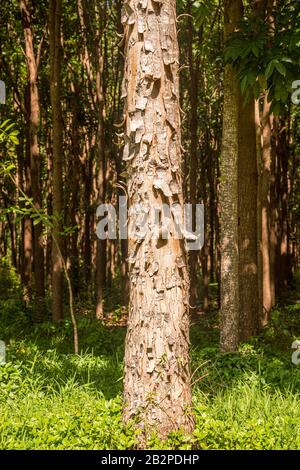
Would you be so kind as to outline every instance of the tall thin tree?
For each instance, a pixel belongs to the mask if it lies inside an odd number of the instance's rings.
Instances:
[[[257,202],[258,182],[256,148],[255,107],[254,99],[251,97],[248,103],[244,103],[244,97],[240,96],[239,119],[239,143],[238,176],[239,236],[239,284],[240,306],[240,339],[247,340],[257,333],[259,312],[259,295],[254,295],[258,290],[259,285],[258,276],[257,213]]]
[[[220,214],[221,234],[221,331],[220,346],[222,351],[234,351],[238,348],[239,334],[239,270],[238,229],[238,155],[239,151],[238,128],[240,90],[236,72],[231,64],[225,66],[224,87],[223,133],[222,142],[220,197],[221,210]],[[238,28],[242,12],[242,0],[225,0],[224,9],[224,22],[225,40]]]
[[[38,86],[38,70],[42,44],[42,39],[35,49],[34,44],[35,31],[33,31],[32,6],[28,0],[20,0],[20,7],[24,34],[25,50],[28,78],[29,107],[28,111],[29,141],[30,176],[32,196],[36,208],[40,209],[42,204],[41,197],[40,170],[40,156],[38,139],[40,112],[40,104]],[[41,301],[44,297],[45,293],[44,276],[44,266],[43,229],[41,222],[34,226],[33,251],[35,290],[36,298],[37,302],[36,306],[37,308],[35,317],[38,321],[43,314],[44,309],[42,308]],[[28,220],[25,225],[28,227]]]
[[[53,144],[53,198],[54,236],[57,241],[58,246],[52,242],[52,316],[54,321],[59,321],[63,315],[63,269],[62,260],[59,251],[63,250],[61,235],[63,222],[62,218],[63,200],[63,128],[62,117],[61,94],[61,12],[62,4],[61,0],[50,0],[49,7],[49,30],[50,34],[49,38],[50,46],[50,92],[52,111],[52,118],[53,132],[52,136]]]

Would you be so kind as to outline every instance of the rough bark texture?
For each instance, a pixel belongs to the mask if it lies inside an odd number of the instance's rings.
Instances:
[[[237,351],[239,336],[239,264],[238,241],[238,134],[239,86],[235,71],[231,65],[225,66],[224,87],[223,135],[222,142],[221,169],[220,200],[221,210],[220,214],[221,234],[221,328],[220,347],[222,351]],[[236,29],[241,16],[241,0],[225,1],[225,15],[224,19],[225,39]]]
[[[129,237],[130,298],[128,328],[126,340],[124,396],[124,418],[126,422],[133,418],[142,429],[144,438],[155,429],[163,437],[178,427],[191,432],[194,423],[191,411],[191,394],[188,350],[189,340],[189,309],[188,300],[189,292],[188,261],[184,241],[174,238],[174,218],[161,214],[161,229],[156,233],[154,223],[156,216],[155,205],[163,203],[171,205],[177,203],[182,210],[183,205],[181,175],[181,147],[178,68],[178,47],[176,27],[176,6],[174,0],[157,1],[145,0],[124,1],[122,20],[125,30],[125,53],[126,57],[123,95],[126,99],[125,114],[125,145],[123,158],[128,162],[129,228],[138,224],[138,217],[146,217],[146,236],[139,244],[135,235]],[[168,234],[169,239],[163,239],[162,233]],[[141,204],[139,213],[136,203]]]
[[[243,97],[241,97],[239,123],[239,158],[238,167],[239,211],[239,284],[240,306],[240,339],[247,340],[257,333],[259,309],[257,251],[257,189],[258,185],[256,153],[256,138],[254,98],[244,105],[243,101]]]

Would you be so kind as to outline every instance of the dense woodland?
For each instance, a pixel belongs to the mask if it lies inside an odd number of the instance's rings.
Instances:
[[[0,79],[6,86],[6,100],[0,107],[0,339],[6,340],[8,363],[0,367],[0,382],[4,384],[1,448],[128,448],[159,446],[168,438],[166,448],[300,448],[298,432],[287,429],[300,424],[299,386],[300,366],[291,365],[291,344],[300,337],[300,293],[299,288],[300,234],[300,3],[295,0],[48,0],[0,0]],[[46,427],[39,439],[32,434],[35,425],[23,423],[22,399],[16,406],[21,381],[25,384],[24,396],[30,396],[34,387],[26,376],[35,369],[37,390],[45,396],[45,410],[30,417],[43,423],[42,413],[57,414],[49,398],[58,383],[60,389],[77,373],[78,387],[68,399],[83,407],[79,429],[72,427],[68,410],[57,427],[58,438]],[[135,224],[139,216],[132,209],[135,203],[144,204],[149,229],[143,240],[114,238],[99,239],[96,232],[99,204],[111,204],[118,209],[118,198],[125,195],[129,206],[128,223]],[[158,237],[151,236],[155,203],[182,206],[191,203],[194,216],[197,204],[204,204],[204,244],[200,250],[187,251],[187,234],[179,241],[174,238],[175,218],[163,216]],[[83,413],[101,416],[102,438],[92,435]],[[9,428],[9,405],[21,422]],[[88,392],[89,375],[99,397]]]

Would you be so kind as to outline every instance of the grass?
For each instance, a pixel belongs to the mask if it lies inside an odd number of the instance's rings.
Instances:
[[[0,299],[0,338],[6,341],[8,363],[0,367],[0,449],[130,449],[135,447],[135,435],[132,429],[122,424],[121,411],[122,378],[125,329],[120,327],[109,328],[88,317],[79,317],[79,327],[81,352],[79,356],[72,355],[72,329],[69,319],[57,327],[49,323],[33,326],[26,311],[12,289],[7,288]],[[149,442],[149,449],[300,449],[300,366],[294,366],[291,362],[291,342],[300,337],[300,304],[295,296],[292,304],[279,307],[274,311],[270,325],[261,335],[242,345],[238,354],[219,354],[218,347],[217,315],[213,314],[194,323],[191,329],[191,356],[194,373],[193,380],[193,393],[197,428],[192,436],[185,436],[178,432],[171,435],[166,443],[161,443],[154,435]]]

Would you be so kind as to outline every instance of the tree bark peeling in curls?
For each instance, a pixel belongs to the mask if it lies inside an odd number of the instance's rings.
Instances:
[[[157,217],[155,206],[164,203],[169,205],[176,204],[183,210],[183,201],[181,184],[181,145],[178,68],[179,54],[176,27],[176,2],[172,0],[159,1],[149,0],[124,1],[122,19],[125,31],[125,73],[122,94],[125,99],[125,133],[124,160],[128,162],[129,226],[138,232],[139,218],[146,218],[147,232],[143,240],[137,240],[135,236],[129,237],[130,301],[125,357],[124,402],[124,418],[126,422],[133,418],[146,436],[155,429],[161,436],[165,436],[171,431],[180,428],[188,432],[192,430],[193,424],[188,348],[189,344],[189,290],[188,263],[185,241],[174,238],[175,220],[171,214],[160,214],[160,229],[156,232],[154,224]],[[168,239],[163,239],[162,233],[169,234]]]

